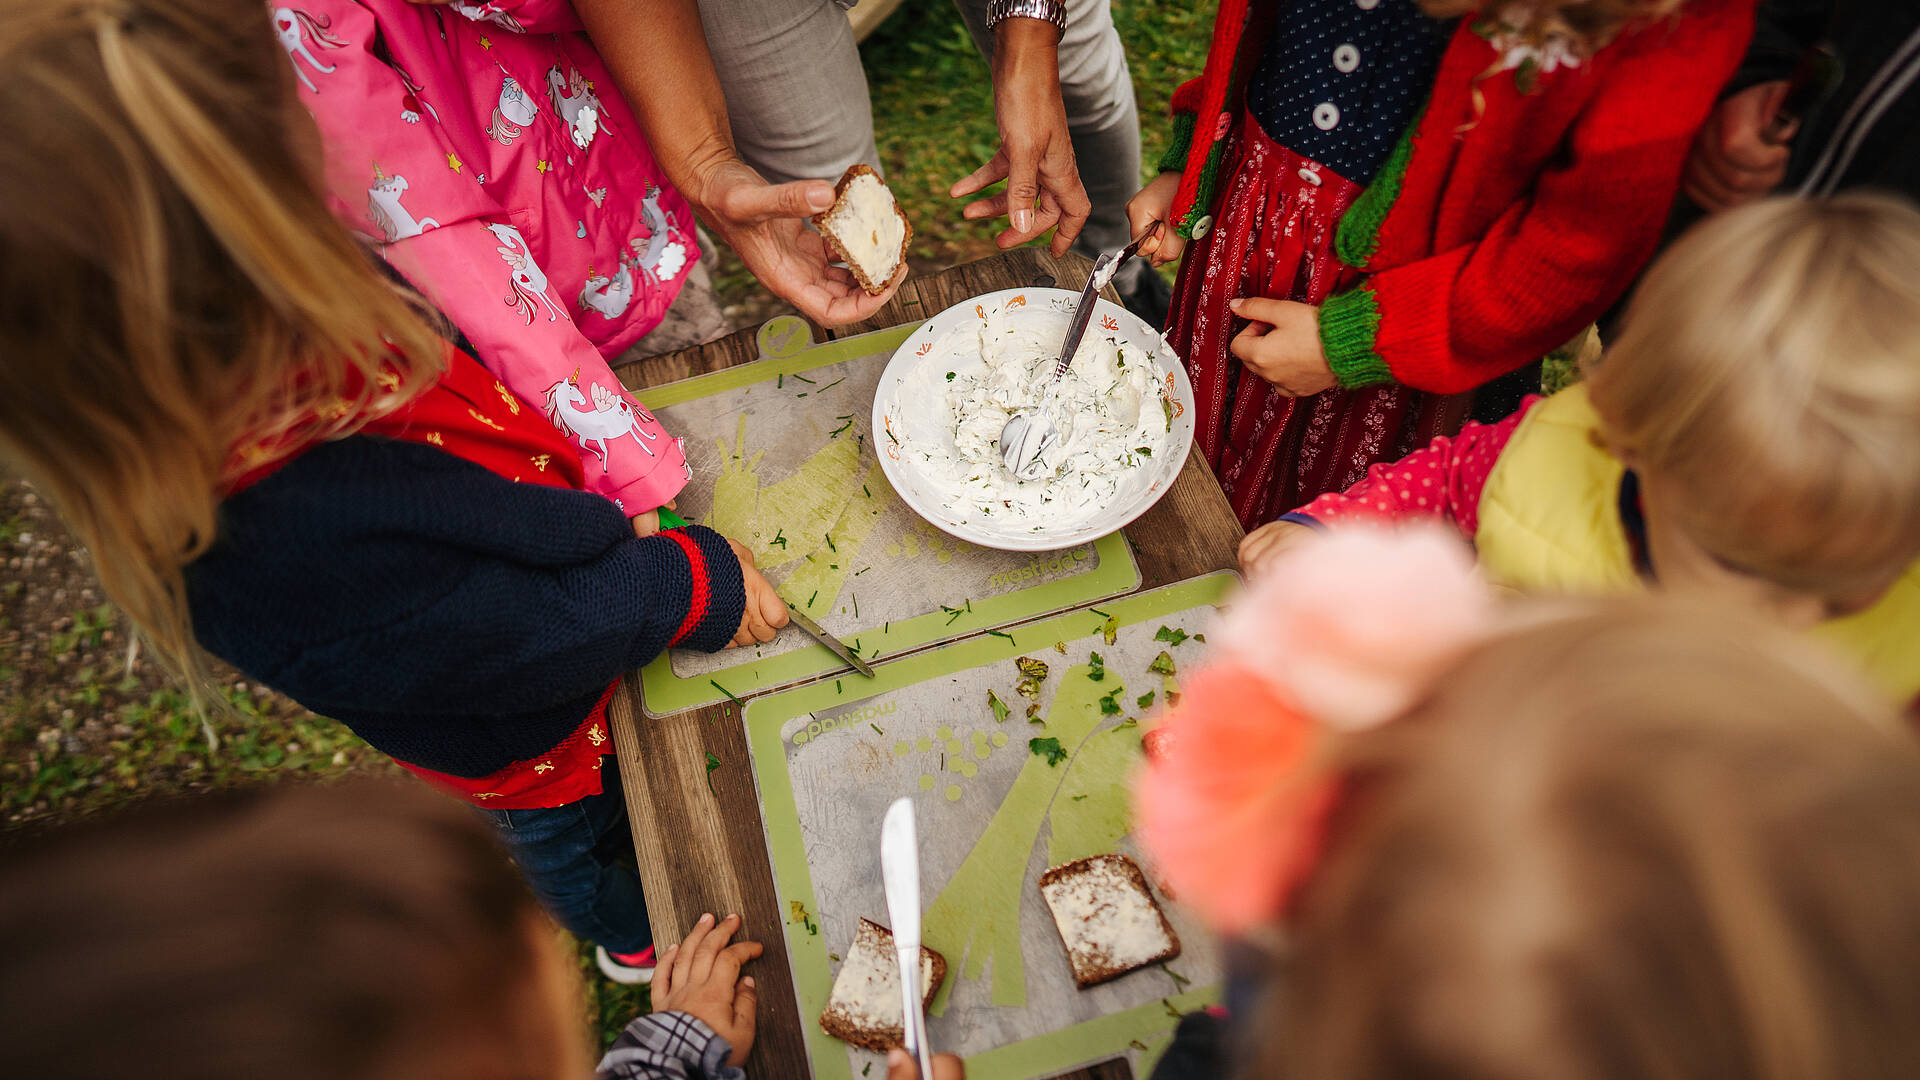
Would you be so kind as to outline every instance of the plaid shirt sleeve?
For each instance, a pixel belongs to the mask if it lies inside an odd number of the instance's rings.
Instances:
[[[730,1043],[701,1021],[685,1013],[668,1011],[639,1016],[629,1024],[599,1063],[596,1080],[745,1080],[742,1069],[725,1064],[732,1051]]]

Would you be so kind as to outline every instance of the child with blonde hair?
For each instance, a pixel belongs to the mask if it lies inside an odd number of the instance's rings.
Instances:
[[[1220,0],[1204,75],[1173,93],[1174,133],[1160,172],[1128,205],[1136,238],[1158,219],[1171,226],[1144,249],[1159,262],[1185,255],[1166,332],[1185,361],[1196,392],[1196,439],[1246,529],[1360,479],[1366,468],[1458,430],[1471,411],[1498,417],[1518,398],[1519,375],[1477,403],[1476,390],[1570,345],[1628,288],[1658,244],[1691,142],[1751,38],[1755,0]]]
[[[619,677],[672,645],[704,649],[770,638],[787,613],[743,548],[700,526],[639,539],[621,510],[588,490],[581,461],[549,422],[438,335],[413,295],[394,286],[324,208],[309,128],[266,9],[252,0],[0,0],[0,337],[0,446],[76,527],[107,589],[165,660],[191,674],[202,670],[200,647],[349,728],[427,781],[491,813],[539,896],[575,934],[644,965],[651,938],[637,875],[598,852],[627,830],[605,713]]]
[[[1189,1016],[1155,1080],[1229,1076],[1339,1080],[1536,1078],[1540,1080],[1716,1080],[1723,1077],[1886,1080],[1920,1074],[1920,984],[1912,976],[1920,948],[1920,746],[1858,674],[1787,632],[1702,606],[1646,598],[1499,609],[1453,538],[1424,529],[1388,535],[1358,529],[1290,552],[1217,629],[1209,662],[1189,679],[1137,788],[1143,844],[1174,895],[1245,947],[1228,1019]],[[1201,1050],[1224,1043],[1231,1068]]]
[[[1427,518],[1451,522],[1473,544],[1490,579],[1526,591],[1609,592],[1648,587],[1737,597],[1839,645],[1901,702],[1920,695],[1920,289],[1920,212],[1893,197],[1851,193],[1826,201],[1771,200],[1713,218],[1688,234],[1650,270],[1628,309],[1620,337],[1603,359],[1588,364],[1588,381],[1545,399],[1532,399],[1499,425],[1474,426],[1371,473],[1348,491],[1323,497],[1246,537],[1241,564],[1251,574],[1312,527]]]

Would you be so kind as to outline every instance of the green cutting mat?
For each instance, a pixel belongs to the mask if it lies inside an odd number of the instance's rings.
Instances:
[[[759,361],[644,391],[637,395],[668,429],[681,435],[696,480],[679,498],[679,512],[747,545],[782,597],[871,661],[1133,591],[1141,580],[1131,552],[1120,533],[1057,553],[1019,553],[990,550],[951,538],[926,522],[895,496],[879,464],[870,429],[873,390],[893,351],[915,328],[906,326],[813,346],[804,321],[783,316],[761,327]],[[844,670],[838,657],[791,627],[767,645],[712,654],[672,650],[642,669],[643,703],[648,714],[662,716]]]
[[[778,891],[789,920],[784,927],[815,1080],[852,1080],[870,1063],[885,1071],[879,1056],[848,1047],[817,1029],[836,966],[862,916],[887,923],[878,856],[879,823],[893,798],[914,795],[919,819],[926,944],[946,955],[950,972],[929,1020],[935,1048],[963,1054],[972,1080],[1030,1078],[1125,1054],[1143,1077],[1171,1036],[1178,1015],[1217,1001],[1221,966],[1211,937],[1179,907],[1162,902],[1184,943],[1180,958],[1086,990],[1077,989],[1036,881],[1045,868],[1090,855],[1131,850],[1127,781],[1140,757],[1139,720],[1161,704],[1205,646],[1184,635],[1203,634],[1235,579],[1224,572],[929,650],[880,667],[876,680],[829,680],[761,697],[744,714]],[[1056,738],[1070,757],[1055,766],[1028,751],[1029,738]],[[1047,675],[1023,697],[1016,658],[1044,661]],[[1151,670],[1163,651],[1176,674]],[[1008,706],[1002,719],[987,695]]]

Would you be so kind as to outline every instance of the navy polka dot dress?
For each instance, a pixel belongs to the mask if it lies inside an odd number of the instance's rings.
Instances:
[[[1361,186],[1369,183],[1429,94],[1438,64],[1457,21],[1428,18],[1412,0],[1293,0],[1283,4],[1259,65],[1247,88],[1248,110],[1267,135],[1277,143]]]

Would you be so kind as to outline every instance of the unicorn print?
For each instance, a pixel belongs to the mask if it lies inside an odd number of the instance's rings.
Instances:
[[[597,133],[604,128],[602,103],[580,70],[569,64],[565,74],[557,63],[547,73],[548,97],[555,112],[567,125],[576,148],[586,150]]]
[[[584,287],[578,299],[579,306],[584,310],[595,311],[609,319],[616,319],[624,314],[631,302],[634,292],[633,272],[625,259],[612,277],[595,273],[591,267]]]
[[[564,313],[548,294],[549,284],[546,276],[536,263],[522,234],[512,225],[488,224],[486,228],[495,235],[501,246],[495,248],[510,269],[509,292],[504,302],[523,315],[523,324],[531,324],[537,310],[546,310],[548,322],[564,319]]]
[[[503,145],[510,146],[534,120],[537,110],[535,103],[516,79],[509,75],[504,77],[496,107],[493,111],[486,133],[489,138]]]
[[[656,285],[676,278],[686,264],[688,250],[683,233],[674,226],[659,204],[663,193],[658,186],[648,183],[641,204],[641,216],[650,233],[644,244],[640,239],[631,239],[630,243],[636,254],[629,264],[647,281]]]
[[[401,101],[401,117],[407,124],[417,124],[421,122],[424,114],[436,123],[440,122],[437,112],[421,95],[424,89],[422,85],[415,82],[407,72],[396,64],[389,61],[389,65],[400,77],[405,91]]]
[[[309,91],[318,92],[318,87],[301,64],[302,60],[320,74],[330,74],[338,69],[335,65],[323,64],[311,50],[310,45],[317,45],[322,49],[337,49],[349,44],[330,32],[331,20],[330,16],[315,16],[305,11],[287,7],[276,7],[271,15],[274,29],[299,78]]]
[[[649,444],[658,438],[657,434],[648,432],[643,425],[656,422],[651,414],[598,383],[591,384],[592,410],[586,409],[587,397],[582,393],[577,369],[568,379],[555,383],[546,394],[546,411],[549,419],[566,437],[577,440],[582,450],[593,451],[602,465],[603,473],[607,472],[608,440],[630,435],[649,456],[657,456]]]
[[[511,32],[518,33],[524,32],[523,26],[511,14],[497,9],[491,0],[480,2],[468,2],[457,0],[448,5],[457,13],[472,21],[491,23]]]
[[[374,183],[369,189],[369,217],[389,244],[418,235],[429,229],[438,227],[439,223],[431,218],[417,218],[403,206],[401,199],[410,186],[404,176],[386,176],[376,165]]]

